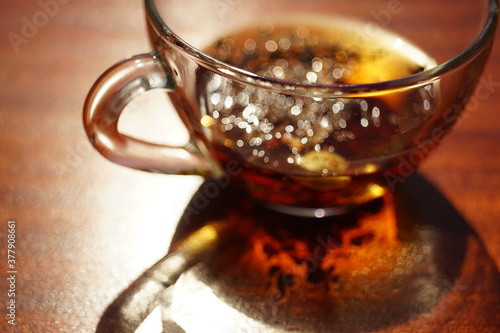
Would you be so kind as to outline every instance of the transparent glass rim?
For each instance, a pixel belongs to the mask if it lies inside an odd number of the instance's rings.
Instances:
[[[148,16],[158,33],[193,57],[205,67],[236,80],[245,80],[250,83],[266,87],[280,87],[288,91],[299,91],[312,90],[337,94],[377,91],[412,86],[427,82],[455,69],[466,63],[482,51],[488,44],[495,31],[498,19],[498,0],[488,0],[488,16],[481,32],[467,48],[452,58],[430,69],[408,76],[392,80],[373,83],[353,84],[308,84],[285,80],[259,75],[225,63],[210,56],[192,46],[177,35],[164,21],[155,6],[155,0],[145,0],[146,9]]]

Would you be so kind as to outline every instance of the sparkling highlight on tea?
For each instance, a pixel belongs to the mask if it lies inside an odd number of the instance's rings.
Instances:
[[[292,93],[288,94],[241,83],[213,73],[207,83],[206,114],[201,120],[201,125],[210,129],[211,141],[221,145],[214,148],[219,161],[236,160],[243,166],[253,184],[261,182],[263,188],[290,186],[289,198],[271,198],[271,200],[291,204],[308,201],[307,190],[324,193],[334,191],[327,200],[338,206],[344,201],[352,203],[352,198],[344,197],[342,191],[347,188],[361,198],[383,196],[378,173],[389,165],[403,146],[411,146],[412,130],[434,112],[436,93],[434,85],[430,84],[407,94],[403,91],[392,95],[375,97],[370,92],[358,98],[347,98],[335,94],[330,98],[300,96]],[[415,74],[436,64],[421,51],[398,37],[383,31],[377,36],[370,38],[363,34],[362,25],[351,21],[333,24],[319,24],[319,20],[313,24],[309,22],[291,25],[273,24],[269,23],[237,32],[221,39],[205,50],[207,54],[230,65],[269,78],[309,85],[343,85],[371,83],[391,80]]]

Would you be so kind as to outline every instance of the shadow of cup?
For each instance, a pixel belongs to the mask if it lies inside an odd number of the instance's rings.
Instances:
[[[373,201],[352,212],[339,216],[320,219],[302,218],[280,214],[260,206],[228,184],[207,202],[206,195],[214,183],[205,182],[194,196],[178,226],[172,241],[171,256],[185,239],[204,226],[213,223],[224,226],[215,247],[174,280],[175,284],[153,299],[142,301],[162,308],[164,332],[218,331],[315,332],[355,332],[376,331],[421,320],[432,327],[432,318],[452,318],[464,312],[464,302],[478,292],[488,296],[483,303],[465,311],[490,307],[484,314],[486,323],[494,321],[494,309],[499,307],[494,295],[499,295],[499,272],[464,219],[440,193],[422,177],[416,175],[407,179],[393,195]],[[134,332],[146,315],[130,305],[128,313],[121,311],[132,297],[137,298],[137,286],[142,284],[139,279],[110,306],[102,318],[97,332],[108,332],[114,324],[113,332]],[[153,276],[146,273],[141,279]]]

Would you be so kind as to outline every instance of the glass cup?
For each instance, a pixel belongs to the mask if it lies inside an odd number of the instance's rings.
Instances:
[[[154,51],[124,60],[112,67],[99,78],[88,95],[84,109],[84,125],[90,140],[99,152],[113,162],[138,169],[169,174],[192,174],[229,180],[269,207],[291,214],[319,217],[343,213],[391,191],[415,170],[455,124],[479,81],[492,44],[498,13],[497,0],[420,1],[400,0],[353,1],[239,0],[145,0],[149,35]],[[186,146],[176,147],[155,144],[127,136],[118,130],[118,121],[123,110],[132,99],[151,89],[164,89],[191,136]],[[453,16],[449,16],[448,6],[454,6]]]

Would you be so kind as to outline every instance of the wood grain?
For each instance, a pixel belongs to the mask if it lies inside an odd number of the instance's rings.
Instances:
[[[9,38],[10,33],[22,34],[23,22],[33,19],[42,9],[36,0],[20,1],[7,0],[0,3],[0,294],[1,303],[0,330],[16,332],[93,332],[107,306],[138,276],[166,253],[182,212],[203,180],[196,177],[162,176],[127,169],[108,162],[92,149],[82,128],[82,107],[89,88],[104,70],[119,59],[149,50],[141,0],[71,1],[60,5],[56,13],[27,38],[15,46]],[[483,76],[491,82],[492,93],[470,112],[422,167],[421,174],[436,187],[475,232],[496,267],[496,275],[500,266],[500,148],[500,93],[500,35],[497,34],[495,46]],[[7,223],[10,219],[16,221],[16,327],[9,325],[6,318],[7,290]],[[412,331],[425,332],[440,326],[439,322],[412,322]],[[146,103],[152,118],[158,113],[158,105],[155,101]],[[446,332],[462,332],[459,326]],[[162,123],[170,122],[170,117],[161,118]],[[482,294],[478,292],[476,302],[480,303]],[[465,317],[479,314],[464,312]],[[158,122],[155,117],[145,121]],[[467,332],[476,332],[472,326]]]

